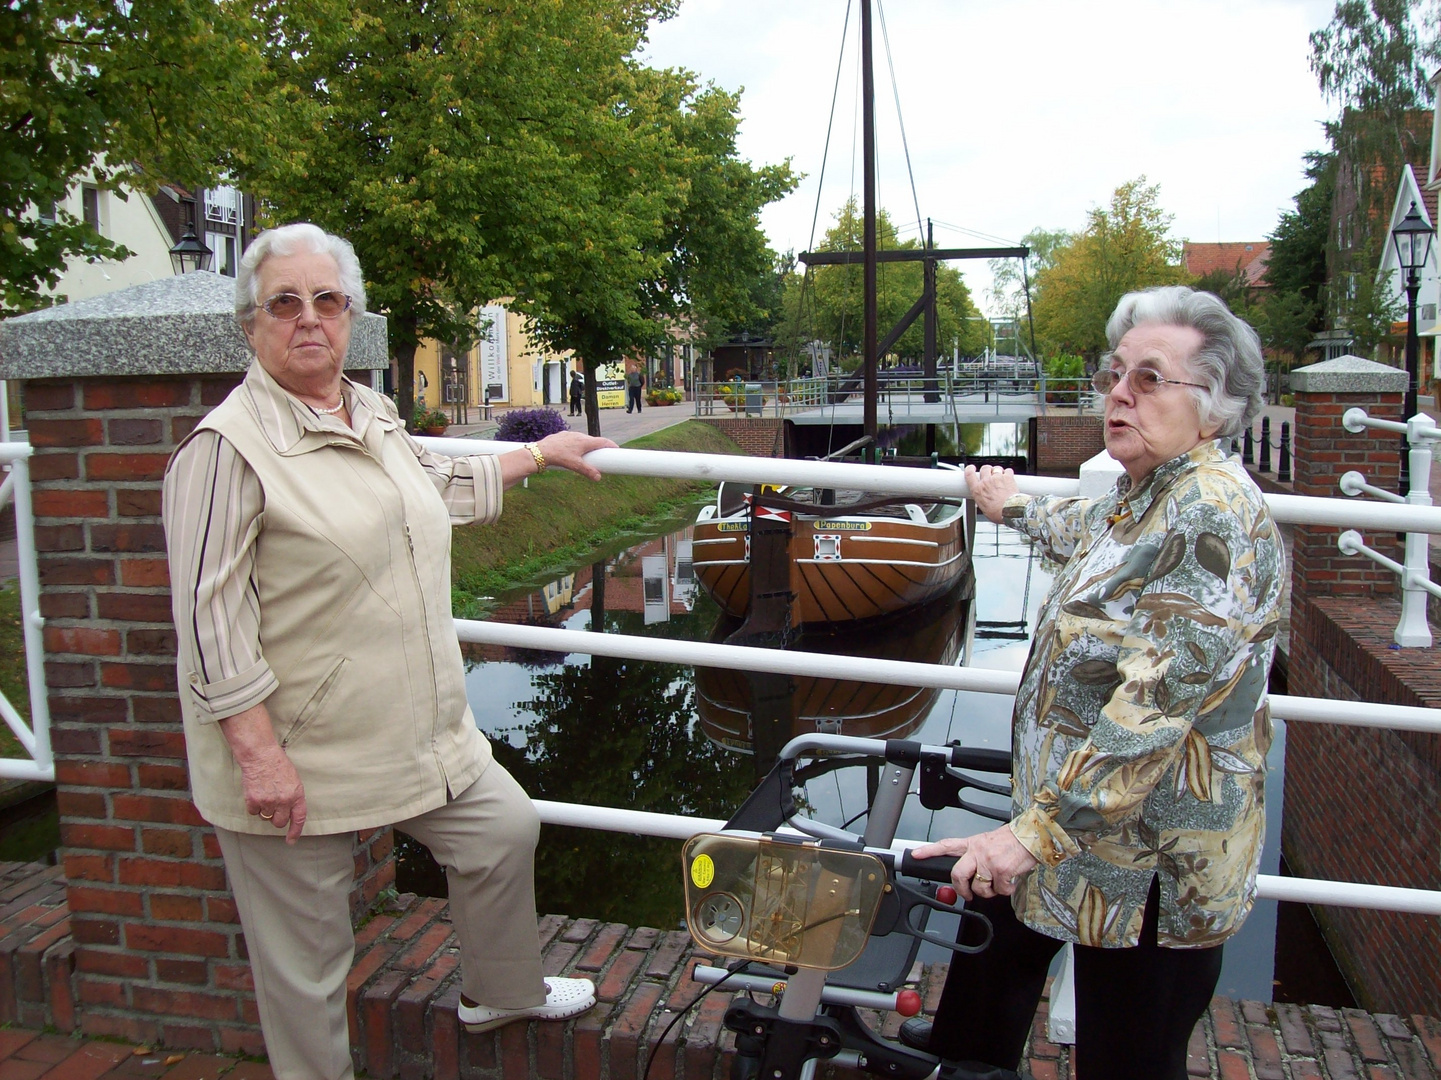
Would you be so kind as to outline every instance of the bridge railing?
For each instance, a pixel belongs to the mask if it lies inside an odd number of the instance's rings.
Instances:
[[[1414,530],[1406,533],[1404,563],[1399,563],[1366,544],[1357,529],[1347,529],[1338,539],[1338,546],[1343,553],[1363,556],[1391,570],[1401,578],[1402,610],[1393,638],[1400,647],[1431,647],[1433,640],[1427,617],[1427,595],[1441,596],[1441,587],[1430,580],[1430,543],[1426,533]],[[1339,485],[1343,493],[1352,497],[1364,494],[1387,503],[1429,507],[1433,505],[1429,488],[1434,446],[1441,433],[1429,416],[1418,414],[1405,423],[1372,418],[1361,408],[1350,408],[1342,416],[1343,427],[1354,434],[1373,429],[1397,432],[1407,437],[1408,454],[1409,492],[1404,496],[1370,485],[1363,474],[1353,470],[1342,475]]]
[[[28,442],[11,438],[8,413],[0,416],[0,466],[5,472],[0,487],[0,509],[13,504],[15,511],[21,624],[24,642],[30,719],[28,724],[15,705],[0,693],[0,715],[29,756],[24,759],[0,758],[0,778],[54,781],[54,765],[50,742],[49,700],[46,688],[38,576],[29,472],[30,446]],[[0,402],[5,402],[5,383],[0,381]]]
[[[913,662],[859,658],[474,621],[456,620],[457,634],[464,642],[806,676],[829,677],[1015,696],[1020,677],[1016,673]],[[963,498],[969,495],[963,472],[886,466],[605,448],[588,455],[586,460],[607,474],[885,491],[904,495]],[[1277,522],[1424,534],[1441,531],[1441,508],[1423,504],[1357,503],[1346,499],[1283,495],[1264,496]],[[1264,875],[1258,879],[1259,895],[1270,899],[1441,915],[1441,891]],[[1441,734],[1441,710],[1273,694],[1269,699],[1273,715],[1286,721],[1388,728]],[[714,820],[606,809],[576,804],[537,803],[545,822],[676,838],[719,827]],[[507,452],[519,444],[456,439],[421,439],[439,453]],[[1078,495],[1078,480],[1017,475],[1017,485],[1027,494]],[[901,840],[898,848],[921,842]]]

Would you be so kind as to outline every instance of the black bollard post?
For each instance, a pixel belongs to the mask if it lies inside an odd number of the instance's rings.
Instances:
[[[1245,429],[1243,442],[1242,461],[1243,465],[1250,465],[1254,463],[1253,440],[1253,434],[1252,430],[1249,426]]]
[[[1233,457],[1240,454],[1240,443],[1238,439],[1233,437],[1230,446],[1230,452]]]
[[[1263,415],[1262,420],[1260,440],[1259,469],[1262,473],[1271,471],[1270,418]]]
[[[1290,483],[1292,479],[1291,470],[1290,423],[1284,420],[1281,425],[1278,464],[1276,478],[1279,483]]]

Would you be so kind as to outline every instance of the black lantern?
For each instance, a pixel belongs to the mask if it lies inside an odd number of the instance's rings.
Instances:
[[[1426,264],[1435,230],[1418,214],[1417,204],[1413,201],[1406,216],[1392,231],[1392,238],[1398,257],[1400,267],[1409,276],[1420,271]]]
[[[214,254],[196,235],[192,221],[187,221],[184,231],[180,240],[169,252],[176,275],[182,275],[194,270],[209,270]]]
[[[1408,377],[1403,419],[1408,420],[1416,414],[1419,376],[1419,344],[1416,325],[1417,301],[1421,280],[1421,271],[1428,261],[1434,230],[1420,215],[1414,200],[1406,216],[1391,232],[1407,295],[1407,330],[1405,348],[1405,360]],[[1402,438],[1400,493],[1404,497],[1410,490],[1408,441]]]

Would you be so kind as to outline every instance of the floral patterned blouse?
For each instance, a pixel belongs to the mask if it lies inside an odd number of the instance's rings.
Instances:
[[[1012,831],[1041,864],[1017,883],[1014,908],[1025,924],[1046,935],[1090,946],[1135,946],[1153,874],[1160,882],[1159,944],[1174,947],[1213,947],[1238,930],[1253,904],[1264,828],[1265,757],[1273,736],[1265,694],[1275,643],[1286,562],[1281,538],[1258,490],[1239,463],[1209,441],[1160,466],[1138,486],[1125,476],[1100,500],[1014,495],[1003,507],[1004,522],[1029,536],[1062,567],[1042,610],[1017,697],[1013,720],[1014,786]]]

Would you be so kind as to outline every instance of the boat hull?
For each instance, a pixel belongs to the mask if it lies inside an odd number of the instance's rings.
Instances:
[[[835,623],[882,617],[929,600],[946,592],[970,569],[960,511],[955,510],[937,523],[886,517],[793,515],[789,552],[792,625]],[[742,512],[728,516],[699,519],[694,529],[693,568],[698,582],[727,614],[744,618],[750,607],[749,517]]]

